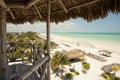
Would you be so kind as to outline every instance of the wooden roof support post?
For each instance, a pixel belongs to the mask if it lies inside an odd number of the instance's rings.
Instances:
[[[7,80],[7,65],[6,52],[6,8],[4,8],[0,6],[0,80]]]
[[[45,80],[51,80],[50,73],[50,17],[51,9],[50,11],[51,4],[51,0],[47,0],[47,11],[48,9],[47,14],[47,26],[46,30],[47,34],[47,54],[49,55],[48,68],[47,66],[48,75],[47,73],[48,79]]]
[[[62,0],[58,0],[58,1],[61,5],[66,13],[68,13],[68,11]]]
[[[39,16],[40,19],[42,19],[42,16],[38,9],[36,5],[34,5],[34,7],[36,11]]]
[[[5,8],[7,8],[7,6],[3,0],[0,0],[0,5]]]

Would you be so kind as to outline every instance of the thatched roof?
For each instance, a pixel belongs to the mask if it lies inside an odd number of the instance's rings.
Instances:
[[[88,21],[91,21],[99,18],[103,18],[107,16],[109,12],[115,13],[119,13],[120,11],[120,0],[51,0],[51,22],[57,22],[55,23],[62,22],[71,18],[77,18],[79,17],[84,19]],[[47,17],[47,0],[3,0],[5,3],[6,4],[2,4],[2,2],[1,4],[2,0],[1,1],[0,4],[1,5],[6,7],[7,7],[7,22],[18,23],[23,23],[28,21],[32,23],[36,21],[46,21]]]
[[[83,53],[76,49],[72,49],[74,50],[67,51],[66,54],[69,60],[74,59],[81,59],[79,58],[84,56],[84,54]]]
[[[106,65],[101,68],[105,73],[109,73],[113,71],[112,65],[113,66],[114,65],[120,66],[120,64],[116,63],[111,63],[113,64]]]
[[[111,65],[106,65],[101,68],[105,73],[110,73],[112,70],[112,65],[110,64]]]

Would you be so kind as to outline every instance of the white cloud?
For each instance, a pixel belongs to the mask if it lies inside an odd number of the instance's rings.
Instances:
[[[7,25],[7,32],[25,32],[29,31],[40,32],[45,32],[46,30],[46,23],[44,22],[36,22],[33,24],[31,24],[27,22],[28,23],[18,25],[8,24]],[[50,27],[52,33],[53,32],[73,32],[78,30],[78,26],[74,23],[69,21],[64,21],[66,22],[62,23],[61,22],[57,24],[53,23],[50,24],[50,25],[51,29]]]
[[[71,32],[76,31],[78,27],[77,26],[75,23],[68,21],[67,21],[63,23],[58,23],[57,25],[53,23],[52,25],[51,23],[51,31],[54,32]]]

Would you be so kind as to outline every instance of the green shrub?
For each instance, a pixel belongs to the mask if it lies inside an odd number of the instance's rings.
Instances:
[[[71,73],[66,73],[66,78],[73,78],[73,74]]]
[[[110,78],[110,80],[115,80],[115,76],[111,74],[108,74],[108,75]]]
[[[50,45],[52,49],[54,49],[59,45],[55,43],[56,42],[50,41]]]
[[[115,77],[115,80],[120,80],[120,77]]]
[[[76,74],[74,75],[79,75],[81,74],[77,71],[73,72]]]
[[[107,80],[120,80],[120,77],[116,77],[115,75],[103,73],[100,75]]]
[[[90,63],[86,62],[83,62],[82,64],[84,69],[87,70],[91,69],[90,68]]]

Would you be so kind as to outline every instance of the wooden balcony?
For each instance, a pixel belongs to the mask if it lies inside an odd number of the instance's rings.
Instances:
[[[8,69],[9,67],[8,72],[8,80],[49,80],[47,79],[50,74],[49,73],[47,69],[47,68],[49,64],[49,58],[50,58],[48,54],[43,51],[42,50],[41,48],[34,44],[30,43],[6,43],[7,45],[7,50],[6,48],[7,55],[8,67],[9,65]]]

